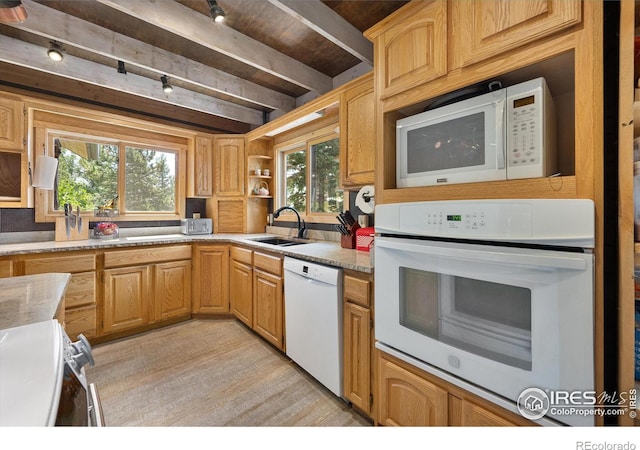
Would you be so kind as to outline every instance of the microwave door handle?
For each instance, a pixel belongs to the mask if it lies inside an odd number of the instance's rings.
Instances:
[[[496,101],[495,109],[496,125],[496,165],[497,169],[505,169],[505,155],[507,150],[506,145],[506,134],[510,131],[506,128],[505,99]]]

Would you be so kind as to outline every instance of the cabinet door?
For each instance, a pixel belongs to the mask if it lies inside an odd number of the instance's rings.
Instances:
[[[371,343],[371,313],[369,309],[346,301],[344,305],[344,357],[344,394],[346,399],[366,414],[370,414],[371,382],[371,359],[370,355]]]
[[[254,301],[253,318],[253,329],[266,340],[281,350],[284,350],[283,313],[283,283],[282,278],[256,269],[254,269],[253,280],[253,297]]]
[[[411,2],[398,12],[393,21],[383,21],[366,32],[374,43],[376,87],[382,99],[408,90],[418,85],[447,74],[447,1],[441,0],[428,2]]]
[[[448,33],[451,40],[453,60],[451,64],[453,68],[462,67],[510,50],[577,24],[581,22],[581,2],[577,0],[531,0],[523,1],[501,0],[457,0],[451,2],[451,28]]]
[[[244,233],[245,227],[247,208],[246,203],[244,199],[238,199],[223,198],[214,200],[215,208],[214,217],[214,227],[216,233]]]
[[[253,327],[253,271],[252,267],[235,260],[231,260],[230,275],[230,297],[232,313],[249,327]]]
[[[399,366],[383,357],[379,357],[379,382],[378,419],[381,424],[395,426],[446,426],[448,414],[447,391],[429,382],[417,375]]]
[[[375,155],[374,100],[373,83],[371,79],[367,78],[368,81],[349,90],[342,95],[340,106],[340,127],[341,133],[340,172],[343,186],[359,186],[374,183]]]
[[[199,246],[195,249],[193,280],[193,313],[229,313],[229,250],[228,246]]]
[[[104,270],[104,321],[103,326],[105,334],[132,329],[149,323],[151,291],[150,286],[150,265],[119,268]]]
[[[244,139],[240,138],[216,138],[214,147],[215,183],[215,194],[219,196],[244,196],[244,189],[245,180],[244,173],[245,160],[244,151]]]
[[[0,97],[0,148],[17,150],[25,147],[23,143],[24,135],[24,109],[23,102],[13,99]]]
[[[155,320],[159,321],[171,318],[189,315],[191,311],[191,260],[187,261],[178,261],[156,264],[154,267],[155,302],[154,306],[155,310]]]
[[[210,197],[213,193],[213,138],[205,136],[197,136],[195,140],[195,146],[193,150],[193,154],[189,156],[189,169],[188,173],[189,177],[188,197]]]
[[[11,277],[13,276],[14,270],[13,261],[9,259],[7,260],[0,260],[0,278],[4,278]]]
[[[461,421],[460,426],[488,426],[492,427],[499,426],[517,426],[518,424],[511,421],[468,400],[464,399],[461,402]]]

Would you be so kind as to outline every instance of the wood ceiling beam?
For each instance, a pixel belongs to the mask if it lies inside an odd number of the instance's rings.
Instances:
[[[30,0],[24,0],[23,5],[29,10],[26,22],[10,24],[11,26],[107,57],[149,70],[208,89],[255,104],[260,107],[276,110],[285,113],[295,109],[295,98],[242,79],[179,55],[172,53],[72,16]]]
[[[338,14],[319,0],[267,0],[272,4],[290,15],[316,32],[362,61],[373,66],[373,43],[364,37],[361,32]]]
[[[182,37],[299,86],[321,94],[332,90],[332,79],[312,68],[220,23],[216,23],[208,17],[172,0],[97,0],[98,2]]]
[[[161,82],[130,73],[124,74],[117,74],[116,69],[66,54],[61,62],[53,62],[47,57],[43,47],[6,36],[0,34],[0,60],[9,63],[112,89],[174,105],[180,106],[202,112],[255,125],[263,124],[262,112],[181,88],[175,87],[170,94],[163,93]]]

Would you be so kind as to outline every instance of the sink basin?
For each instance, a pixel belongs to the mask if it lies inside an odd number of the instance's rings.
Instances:
[[[272,237],[267,237],[265,238],[258,238],[250,239],[253,241],[282,247],[287,246],[291,246],[295,245],[306,244],[307,242],[298,241],[284,238]]]

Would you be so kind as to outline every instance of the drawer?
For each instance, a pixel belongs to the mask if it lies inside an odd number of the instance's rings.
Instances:
[[[73,341],[77,340],[77,336],[82,333],[88,338],[95,337],[97,334],[96,306],[89,306],[80,308],[68,309],[65,312],[65,331]]]
[[[93,271],[96,269],[96,256],[93,254],[82,255],[58,256],[42,258],[29,258],[24,260],[24,267],[25,275],[48,273],[71,273]]]
[[[254,252],[253,259],[253,264],[254,268],[257,268],[275,275],[282,276],[282,258],[275,256],[270,255],[257,252]]]
[[[150,264],[159,262],[176,260],[191,259],[192,255],[192,250],[191,245],[180,245],[176,246],[150,247],[142,249],[121,250],[108,252],[105,252],[105,259],[104,264],[105,268],[110,268],[146,264]]]
[[[96,272],[87,272],[83,273],[72,274],[71,278],[66,290],[65,296],[66,308],[73,308],[85,305],[91,305],[96,303]]]
[[[13,276],[13,272],[14,270],[13,265],[13,261],[9,260],[0,260],[0,278],[4,278]]]
[[[355,303],[368,308],[371,306],[370,297],[370,281],[357,278],[346,275],[344,277],[344,283],[343,290],[345,300]]]
[[[253,263],[253,251],[244,248],[236,247],[231,247],[231,259],[250,265],[254,264]]]

